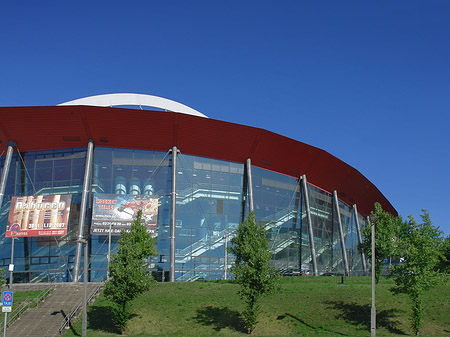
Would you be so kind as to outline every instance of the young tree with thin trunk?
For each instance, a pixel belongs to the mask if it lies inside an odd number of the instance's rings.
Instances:
[[[156,241],[147,231],[142,219],[142,211],[140,210],[132,224],[130,233],[123,231],[120,236],[117,254],[112,254],[109,268],[110,276],[110,281],[106,282],[105,287],[105,297],[114,303],[113,310],[114,324],[118,330],[124,333],[129,315],[129,302],[144,291],[148,290],[153,280],[152,276],[148,271],[148,266],[147,259],[152,256],[157,256],[156,246],[155,245]]]
[[[277,271],[270,264],[272,254],[269,250],[267,236],[267,232],[264,226],[255,222],[255,213],[251,212],[243,223],[239,225],[236,231],[236,236],[231,239],[231,246],[228,248],[230,253],[235,254],[235,261],[232,268],[232,272],[235,278],[240,285],[239,295],[246,305],[245,309],[241,315],[247,332],[251,333],[254,329],[257,323],[257,319],[260,308],[259,301],[262,296],[273,292],[276,288],[277,281],[279,277]]]
[[[374,210],[371,214],[371,216],[377,217],[375,224],[375,280],[378,285],[385,259],[396,256],[398,254],[397,249],[398,245],[397,240],[397,234],[400,229],[402,221],[401,217],[396,217],[389,213],[383,210],[379,203],[375,203]],[[362,238],[362,242],[357,248],[364,251],[367,257],[371,262],[372,250],[372,240],[371,236],[372,232],[372,224],[368,224],[361,229]]]
[[[422,298],[424,292],[438,284],[444,277],[443,273],[439,273],[438,265],[443,255],[444,247],[444,242],[443,233],[433,226],[428,213],[423,209],[422,224],[417,224],[413,217],[409,216],[409,221],[403,223],[402,229],[399,233],[399,249],[401,249],[402,257],[399,264],[393,268],[392,275],[395,276],[395,286],[390,289],[395,294],[403,293],[408,295],[412,301],[412,306],[411,325],[414,332],[418,337],[421,326],[424,312]]]

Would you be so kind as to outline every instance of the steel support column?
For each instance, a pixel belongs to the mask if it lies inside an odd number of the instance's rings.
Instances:
[[[250,212],[254,211],[253,191],[252,178],[251,164],[251,160],[249,157],[246,161],[247,177],[247,182],[248,190],[247,188],[249,199],[249,208]]]
[[[1,208],[4,196],[4,193],[9,172],[11,160],[12,159],[13,149],[15,145],[11,140],[8,145],[5,161],[0,182],[0,210]],[[13,234],[11,238],[12,239],[11,246],[11,260],[9,270],[10,279],[9,280],[9,287],[12,292],[13,275],[14,261],[13,263],[14,247],[14,240],[16,239]],[[5,324],[5,332],[6,330],[6,322]],[[6,312],[5,315],[6,318]]]
[[[228,232],[225,232],[224,238],[225,240],[225,245],[224,268],[224,280],[227,280],[228,270],[228,254],[227,250],[228,246]]]
[[[172,154],[172,180],[171,203],[170,226],[170,266],[169,281],[174,283],[175,279],[175,241],[176,219],[176,187],[177,165],[177,158],[178,150],[176,146],[173,146],[171,150]]]
[[[338,222],[339,231],[340,239],[341,246],[344,263],[344,271],[346,276],[349,276],[349,268],[346,249],[345,243],[345,239],[343,231],[343,229],[340,212],[339,204],[336,190],[334,190],[333,193],[333,203],[335,207],[335,211],[337,216]]]
[[[309,239],[310,246],[313,265],[313,272],[314,276],[318,276],[318,271],[315,248],[313,230],[312,225],[312,221],[310,208],[309,197],[309,193],[307,184],[306,175],[301,176],[301,182],[302,186],[303,194],[302,198],[304,198],[305,202],[308,227]]]
[[[357,209],[357,207],[355,203],[352,208],[353,214],[355,218],[356,229],[357,231],[358,242],[361,246],[362,242],[362,239],[359,221]],[[367,274],[367,268],[365,254],[362,248],[361,251],[361,255],[363,271],[366,276]]]
[[[2,173],[0,184],[0,210],[1,208],[4,196],[4,193],[9,172],[11,160],[12,159],[13,149],[15,145],[14,142],[10,141],[8,145],[6,156]]]
[[[241,222],[242,224],[245,220],[246,212],[247,198],[248,200],[247,194],[248,196],[248,187],[247,178],[246,163],[244,163],[244,170],[242,178],[243,178],[242,188],[242,192],[241,211]]]
[[[375,293],[375,265],[376,263],[375,258],[376,254],[375,247],[375,234],[377,215],[372,217],[367,217],[368,223],[371,227],[371,264],[372,276],[371,274],[372,295],[371,318],[371,337],[376,337],[376,316]]]
[[[86,220],[86,213],[89,194],[91,182],[92,169],[93,153],[93,149],[94,145],[92,140],[89,140],[87,150],[85,169],[82,196],[80,208],[80,212],[78,232],[78,236],[75,255],[74,263],[73,282],[78,282],[80,277],[79,273],[79,269],[80,265],[82,244],[80,240],[84,240],[84,228]],[[87,277],[87,275],[84,276]]]

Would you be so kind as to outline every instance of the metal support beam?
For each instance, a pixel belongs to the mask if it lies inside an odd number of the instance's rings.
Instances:
[[[251,160],[249,157],[246,161],[247,177],[248,190],[247,188],[249,199],[249,208],[250,212],[253,212],[254,210],[253,191],[252,178],[251,164]]]
[[[228,270],[228,251],[227,253],[228,245],[228,233],[229,232],[225,231],[224,240],[225,238],[225,248],[224,265],[224,280],[227,280]]]
[[[83,288],[83,308],[82,327],[82,337],[86,337],[87,335],[87,293],[88,271],[88,241],[87,239],[84,245],[84,267]]]
[[[11,247],[11,256],[9,268],[9,287],[10,291],[12,291],[13,281],[14,261],[14,246],[15,240],[17,240],[19,239],[15,237],[11,231],[11,240],[12,238]]]
[[[242,178],[242,189],[241,214],[241,218],[240,220],[242,224],[245,220],[246,215],[247,207],[246,207],[248,199],[248,184],[247,179],[248,181],[248,176],[246,167],[247,165],[245,161],[244,164],[244,168]]]
[[[78,236],[75,255],[74,263],[73,282],[78,282],[80,277],[79,270],[80,265],[82,244],[79,240],[83,240],[84,236],[84,228],[86,220],[86,213],[89,194],[90,188],[92,171],[93,153],[93,141],[89,139],[87,150],[85,169],[82,196],[80,208],[80,212],[78,232]],[[87,277],[87,275],[84,276]]]
[[[334,190],[333,193],[333,204],[334,204],[337,217],[339,230],[340,240],[342,252],[344,263],[344,269],[345,275],[349,276],[349,268],[346,249],[345,242],[345,238],[344,236],[342,222],[340,212],[339,204],[336,190]]]
[[[11,140],[8,145],[5,161],[0,182],[0,210],[1,208],[4,196],[4,193],[9,172],[11,160],[12,159],[13,149],[15,145]],[[11,253],[11,260],[9,268],[9,287],[12,291],[13,276],[13,272],[14,264],[13,260],[14,250],[14,242],[16,238],[12,234]],[[5,332],[6,330],[6,321],[5,323]]]
[[[108,241],[108,245],[107,262],[107,281],[111,280],[110,279],[110,270],[109,270],[111,258],[111,235],[112,227],[112,223],[110,220],[109,225]]]
[[[14,142],[10,141],[8,145],[5,161],[0,182],[0,210],[1,208],[4,196],[4,193],[8,175],[9,173],[10,165],[15,144]]]
[[[378,218],[377,216],[368,217],[368,222],[371,226],[371,257],[372,255],[371,261],[372,267],[371,265],[372,274],[371,278],[372,292],[372,296],[371,317],[371,337],[376,337],[376,316],[375,293],[375,258],[376,254],[375,249],[375,236],[376,222]]]
[[[358,215],[357,208],[356,204],[354,204],[352,208],[353,214],[355,218],[356,229],[357,231],[358,242],[361,246],[362,242],[362,239]],[[363,249],[361,249],[361,255],[363,271],[366,276],[367,274],[367,267],[365,254]]]
[[[303,193],[302,198],[304,198],[305,202],[308,227],[309,239],[311,254],[313,265],[313,270],[314,276],[318,276],[318,271],[315,248],[313,231],[312,224],[312,220],[310,208],[309,197],[309,193],[307,184],[306,175],[303,175],[301,179],[302,189]]]
[[[178,151],[176,146],[173,146],[171,150],[172,154],[172,181],[171,202],[170,225],[170,264],[169,281],[174,283],[175,279],[175,241],[176,219],[176,187],[177,165],[177,157]]]

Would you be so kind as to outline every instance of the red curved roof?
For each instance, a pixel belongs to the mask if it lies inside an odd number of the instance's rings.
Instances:
[[[5,148],[10,140],[14,141],[21,152],[74,147],[85,147],[89,139],[93,140],[95,146],[167,151],[175,144],[182,153],[242,163],[249,157],[252,161],[252,165],[296,177],[306,174],[308,182],[328,191],[337,190],[339,198],[350,205],[357,203],[359,212],[364,216],[369,215],[375,202],[380,202],[385,210],[397,215],[396,210],[375,186],[358,171],[325,151],[300,142],[262,129],[178,113],[158,111],[82,106],[53,106],[49,107],[8,107],[0,108],[0,147]]]

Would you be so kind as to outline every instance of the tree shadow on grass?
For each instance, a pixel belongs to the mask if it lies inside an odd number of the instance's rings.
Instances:
[[[104,331],[110,333],[121,333],[118,331],[113,323],[113,315],[111,307],[99,306],[90,306],[88,313],[88,325],[89,329],[95,330],[99,330]]]
[[[240,332],[246,332],[241,321],[239,312],[231,310],[227,307],[217,307],[207,306],[207,307],[197,310],[197,316],[193,317],[199,323],[208,326],[212,326],[215,331],[220,331],[223,329],[228,328]]]
[[[120,334],[121,332],[115,326],[113,322],[113,310],[111,306],[94,306],[89,306],[87,314],[87,321],[88,325],[87,328],[93,330],[97,330],[105,332],[110,333]],[[76,331],[73,325],[71,323],[69,327],[75,336],[81,336],[81,332]],[[129,315],[129,319],[138,316],[133,313]],[[81,316],[82,312],[78,315]],[[64,317],[66,315],[63,313]]]
[[[336,318],[342,319],[348,323],[355,325],[362,325],[364,329],[370,330],[371,326],[371,308],[370,304],[362,305],[355,303],[345,303],[341,301],[327,301],[326,303],[331,307],[340,311]],[[376,324],[377,328],[381,327],[386,328],[389,332],[402,335],[406,335],[406,333],[400,329],[398,327],[399,322],[395,319],[400,311],[396,309],[390,309],[388,310],[377,310],[376,317]]]
[[[299,318],[296,316],[289,313],[285,313],[284,315],[281,315],[277,317],[277,320],[281,320],[287,317],[290,317],[296,320],[304,325],[313,331],[321,330],[329,332],[333,334],[334,335],[338,334],[336,335],[349,336],[347,335],[326,329],[325,330],[322,326],[318,327],[315,327],[309,324],[300,318]]]

